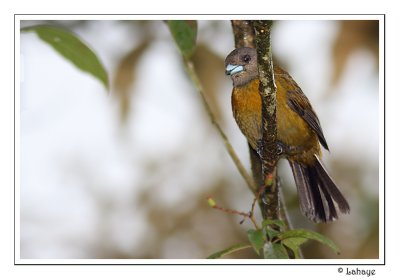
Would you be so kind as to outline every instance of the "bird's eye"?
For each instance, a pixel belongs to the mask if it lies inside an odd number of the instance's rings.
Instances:
[[[243,57],[243,61],[247,63],[251,60],[251,56],[249,55],[244,55]]]

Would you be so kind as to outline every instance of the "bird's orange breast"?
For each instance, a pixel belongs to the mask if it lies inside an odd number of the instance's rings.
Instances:
[[[259,81],[256,79],[243,86],[234,88],[232,94],[232,104],[233,114],[236,121],[240,129],[247,139],[251,146],[256,150],[257,142],[261,137],[261,98],[258,89]]]
[[[279,76],[279,73],[275,73],[275,80],[277,88],[277,139],[286,145],[295,147],[300,151],[296,156],[292,156],[293,159],[303,161],[300,159],[310,153],[316,154],[320,154],[318,138],[315,133],[297,112],[293,111],[288,105],[287,100],[287,96],[290,85],[287,85],[285,79]],[[255,79],[242,87],[234,87],[232,95],[232,106],[234,117],[240,129],[247,139],[253,149],[257,149],[257,141],[261,139],[262,134],[261,129],[261,108],[262,104],[259,92],[259,80]],[[292,90],[290,94],[295,94]]]

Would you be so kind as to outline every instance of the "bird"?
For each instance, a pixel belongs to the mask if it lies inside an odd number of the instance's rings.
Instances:
[[[325,168],[321,160],[321,146],[330,151],[321,127],[320,122],[308,99],[295,81],[287,72],[277,65],[273,65],[276,90],[277,147],[279,159],[283,158],[287,159],[292,171],[298,194],[301,213],[314,223],[326,223],[338,219],[338,212],[345,214],[350,212],[349,204]],[[233,84],[231,100],[233,114],[238,126],[251,146],[261,159],[262,117],[262,100],[259,91],[259,76],[257,62],[257,49],[246,47],[241,47],[233,50],[225,59],[225,73],[231,77]]]

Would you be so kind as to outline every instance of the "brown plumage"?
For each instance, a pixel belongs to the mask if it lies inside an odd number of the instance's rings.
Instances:
[[[343,213],[348,213],[350,208],[347,202],[323,166],[320,160],[321,154],[320,143],[324,148],[329,149],[317,116],[311,106],[309,101],[300,88],[288,73],[279,67],[274,65],[274,73],[277,90],[277,140],[279,147],[282,152],[280,156],[288,160],[293,173],[298,191],[300,206],[302,213],[311,220],[315,222],[326,222],[334,220],[338,217],[338,210]],[[261,98],[259,92],[259,84],[257,64],[257,55],[255,49],[249,48],[240,48],[230,52],[225,61],[226,73],[231,76],[233,82],[232,103],[233,115],[239,127],[254,150],[258,151],[258,144],[261,139]]]

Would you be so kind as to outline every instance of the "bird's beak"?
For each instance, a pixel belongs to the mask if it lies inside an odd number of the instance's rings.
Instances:
[[[232,75],[236,73],[240,72],[244,70],[244,67],[241,65],[237,65],[229,64],[226,66],[225,73],[227,75]]]

